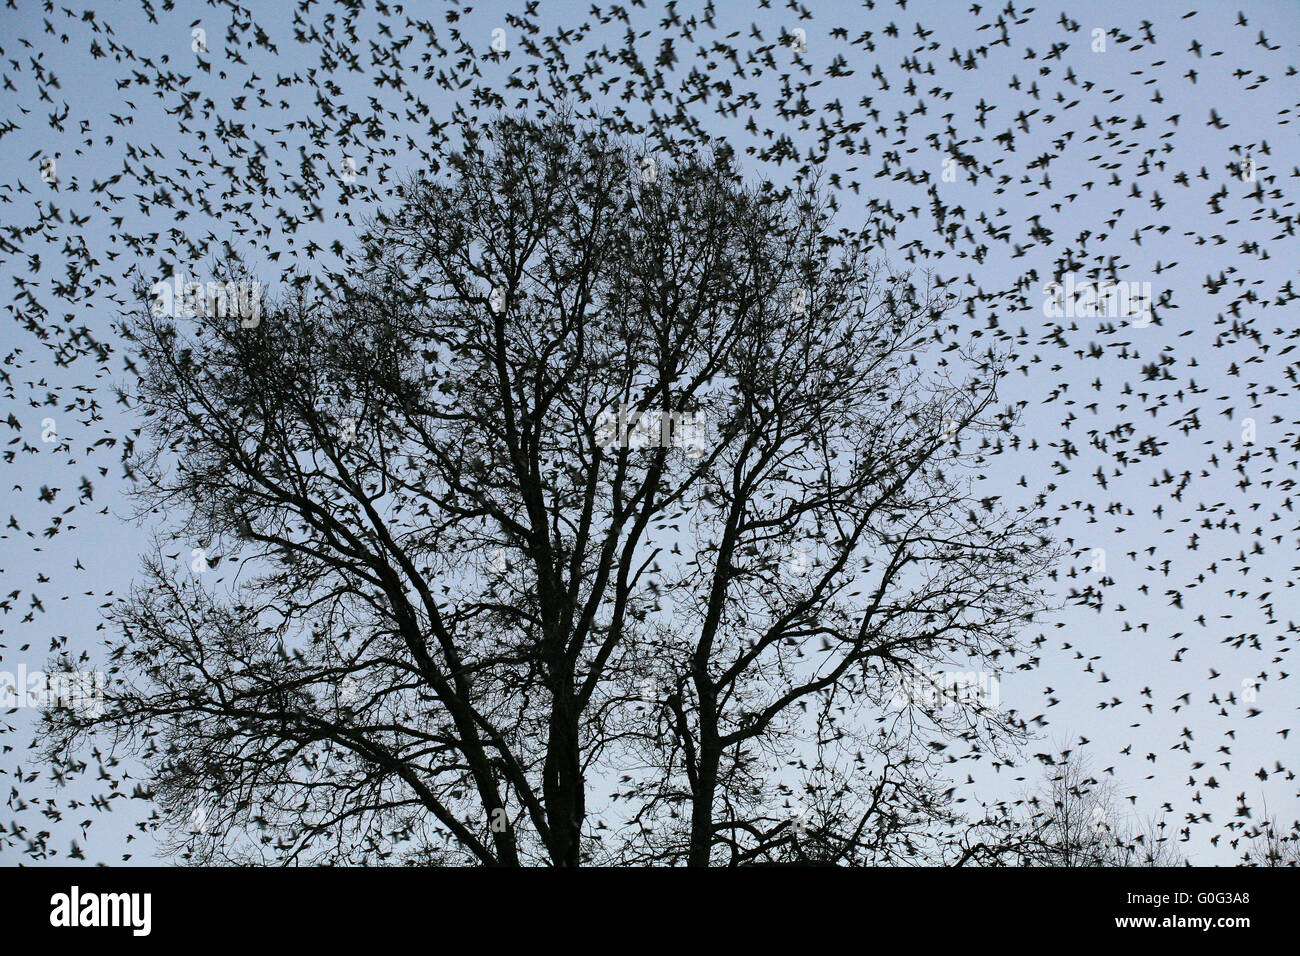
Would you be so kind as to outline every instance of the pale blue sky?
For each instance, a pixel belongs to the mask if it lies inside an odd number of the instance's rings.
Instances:
[[[1043,493],[1060,535],[1084,551],[1059,577],[1060,593],[1097,585],[1090,549],[1105,548],[1108,578],[1101,612],[1073,605],[1043,623],[1038,669],[1001,675],[1001,706],[1048,718],[1045,737],[1074,744],[1082,736],[1096,768],[1107,768],[1142,816],[1169,802],[1171,825],[1210,812],[1183,848],[1198,863],[1232,863],[1236,852],[1207,842],[1231,819],[1238,793],[1289,821],[1300,815],[1295,781],[1256,771],[1293,760],[1295,695],[1279,677],[1287,664],[1296,531],[1285,480],[1295,479],[1296,407],[1286,350],[1300,327],[1294,303],[1263,305],[1296,278],[1294,121],[1298,24],[1294,3],[1241,3],[1248,25],[1235,26],[1237,8],[1212,3],[1188,19],[1189,4],[1071,2],[1077,33],[1063,28],[1058,7],[1007,16],[1010,45],[991,46],[972,71],[951,60],[998,38],[989,3],[978,16],[960,2],[861,5],[809,2],[810,21],[777,4],[718,3],[715,31],[699,27],[695,45],[678,39],[676,82],[691,68],[696,46],[723,40],[746,49],[754,23],[770,41],[784,28],[806,30],[810,104],[840,101],[846,121],[863,120],[871,155],[833,155],[824,167],[861,186],[840,196],[845,226],[881,218],[866,200],[887,204],[902,218],[880,252],[902,265],[915,242],[936,249],[929,184],[989,251],[976,263],[964,243],[917,264],[958,282],[956,291],[1024,289],[1022,300],[977,301],[953,338],[991,337],[990,314],[1003,329],[1024,330],[1003,399],[1027,404],[1016,449],[992,460],[987,487],[1013,504]],[[212,148],[220,165],[236,161],[201,117],[180,121],[143,88],[118,89],[115,81],[145,66],[88,57],[89,27],[24,1],[0,15],[4,68],[18,91],[6,94],[6,167],[0,217],[6,226],[32,223],[37,198],[90,219],[55,228],[53,243],[25,241],[21,255],[0,254],[0,289],[30,275],[28,253],[41,255],[39,300],[107,340],[118,309],[104,284],[70,305],[53,295],[64,241],[84,242],[122,295],[133,267],[154,281],[165,266],[120,242],[119,234],[174,229],[189,239],[239,239],[245,221],[210,218],[195,202],[152,195],[144,216],[129,176],[109,190],[127,197],[109,213],[92,208],[89,191],[130,164],[164,170]],[[3,592],[22,591],[3,623],[0,669],[39,668],[54,634],[94,654],[101,602],[128,587],[155,526],[127,523],[117,446],[84,450],[106,435],[122,440],[134,423],[104,394],[104,421],[87,427],[72,413],[29,405],[52,391],[66,402],[96,371],[90,358],[64,368],[15,321],[11,295],[0,352],[24,349],[19,365],[10,364],[22,437],[38,450],[5,467],[10,509],[22,527],[0,539]],[[212,72],[197,72],[193,86],[264,145],[277,205],[305,209],[282,185],[299,172],[307,132],[289,125],[322,114],[304,88],[275,87],[276,74],[302,73],[314,65],[292,39],[288,4],[260,22],[280,51],[245,53],[249,65],[223,64],[224,12],[185,2],[151,25],[133,3],[99,3],[90,5],[139,56],[192,74],[191,21],[206,29]],[[1114,257],[1118,280],[1153,283],[1159,323],[1141,329],[1083,318],[1050,337],[1041,294],[1057,259],[1087,231],[1087,256]],[[336,212],[357,212],[379,179],[416,169],[422,161],[406,144],[422,127],[384,123],[382,143],[358,128],[317,164],[322,220],[301,227],[297,244],[348,242],[355,232]],[[741,81],[721,58],[706,74],[754,89],[764,108],[724,118],[700,102],[691,107],[709,134],[732,142],[750,174],[787,177],[790,166],[766,166],[744,151],[768,126],[805,151],[817,141],[815,112],[806,131],[777,117],[778,76],[792,70],[792,52],[778,49],[775,70]],[[83,808],[48,826],[61,854],[75,837],[92,861],[118,861],[131,817],[121,808],[82,839],[76,823],[99,812]],[[482,57],[489,53],[493,29],[505,29],[512,60],[480,63],[484,83],[499,83],[524,55],[500,5],[482,4],[455,26]],[[334,95],[361,112],[372,95],[402,114],[400,94],[370,84],[373,18],[363,16],[352,51],[370,74],[338,71]],[[947,112],[963,151],[992,166],[993,176],[942,182]],[[1022,769],[976,774],[984,798],[1015,796],[1040,776],[1033,758]],[[1221,338],[1238,279],[1261,300],[1241,310],[1260,338]],[[28,712],[18,712],[0,769],[30,774]],[[542,29],[578,27],[591,4],[542,1]],[[1226,169],[1252,143],[1259,180],[1275,176],[1261,201]],[[53,539],[41,532],[75,498],[82,474],[94,481],[96,509],[78,508]],[[1257,450],[1277,448],[1278,462],[1255,457],[1238,473],[1243,417],[1257,422]],[[582,46],[621,45],[625,27],[593,23],[586,39],[567,53],[576,71]],[[416,90],[439,121],[450,120],[454,95],[426,81]],[[51,103],[39,100],[29,60],[38,55],[60,81]],[[39,439],[45,416],[76,446],[76,464]],[[1255,716],[1222,701],[1262,674]],[[53,198],[40,178],[39,159],[57,151],[61,187]],[[323,167],[356,157],[361,179],[349,188]],[[1132,39],[1091,50],[1094,27],[1117,28]],[[261,110],[243,83],[252,68],[274,106]],[[664,9],[631,10],[637,30],[656,30]],[[71,110],[60,135],[46,121],[66,100]],[[162,157],[127,158],[127,143],[156,147]],[[1164,474],[1192,476],[1178,500]],[[653,32],[638,46],[652,63],[660,41]],[[151,845],[144,836],[127,849],[148,863]],[[46,608],[22,625],[33,590]],[[54,503],[36,503],[41,485],[62,489]],[[1232,282],[1216,295],[1205,284],[1222,271]],[[1263,527],[1265,554],[1251,554],[1254,527]],[[1034,159],[1052,152],[1049,187]],[[1221,214],[1211,214],[1210,196],[1226,184]],[[19,854],[0,841],[0,862],[19,862]],[[848,43],[869,29],[876,50]],[[1011,126],[1014,153],[993,140]],[[984,129],[975,122],[980,102],[991,107]],[[826,75],[837,55],[850,76]],[[1228,642],[1257,633],[1260,649]],[[914,56],[924,72],[907,74],[901,64]],[[256,201],[247,216],[264,221],[269,213]],[[1152,24],[1156,43],[1142,42],[1144,19]],[[1115,475],[1120,448],[1134,460]],[[1138,451],[1145,440],[1158,444],[1157,457]],[[682,19],[703,4],[679,3]],[[1207,126],[1214,109],[1227,128]],[[1160,367],[1172,378],[1147,380]]]

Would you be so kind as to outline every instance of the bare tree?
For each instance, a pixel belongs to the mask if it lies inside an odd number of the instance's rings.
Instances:
[[[1113,781],[1096,777],[1087,758],[1079,751],[1065,748],[1049,764],[1042,789],[1025,801],[1033,810],[1026,832],[1033,836],[1024,843],[1021,863],[1073,867],[1152,867],[1185,865],[1185,858],[1177,851],[1177,841],[1163,817],[1156,816],[1141,820],[1124,809]]]
[[[102,715],[50,714],[50,754],[66,761],[89,733],[144,755],[177,850],[205,860],[629,863],[878,862],[928,858],[939,830],[958,819],[940,775],[948,746],[1014,746],[1024,728],[949,673],[994,675],[1043,601],[1033,581],[1056,553],[1030,510],[979,494],[979,467],[1017,413],[997,405],[998,357],[938,344],[948,300],[934,287],[876,264],[858,234],[836,229],[816,195],[745,183],[726,153],[645,152],[597,129],[505,119],[469,137],[442,175],[408,181],[399,208],[375,216],[351,267],[267,299],[254,326],[207,308],[181,318],[143,304],[125,326],[136,346],[149,448],[133,462],[143,508],[162,512],[200,575],[155,555],[138,590],[117,609],[114,678]]]
[[[1293,821],[1289,829],[1284,829],[1280,821],[1270,815],[1266,801],[1261,800],[1263,820],[1246,833],[1249,843],[1242,857],[1244,865],[1267,867],[1300,867],[1300,821]]]

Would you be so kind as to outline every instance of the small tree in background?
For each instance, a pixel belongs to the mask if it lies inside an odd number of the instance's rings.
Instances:
[[[1261,799],[1263,820],[1245,834],[1249,842],[1241,858],[1246,865],[1269,867],[1300,867],[1300,822],[1292,822],[1290,829],[1284,829],[1278,820],[1269,813],[1267,802]]]
[[[1029,829],[1034,835],[1026,846],[1023,862],[1028,864],[1073,867],[1105,867],[1176,866],[1185,865],[1185,859],[1177,850],[1175,837],[1161,816],[1140,820],[1124,810],[1113,781],[1100,779],[1095,775],[1087,758],[1077,750],[1065,749],[1049,764],[1042,789],[1026,801],[1033,811]]]

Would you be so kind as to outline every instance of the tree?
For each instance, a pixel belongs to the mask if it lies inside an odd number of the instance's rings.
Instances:
[[[1096,777],[1087,758],[1078,750],[1062,749],[1058,759],[1050,760],[1042,789],[1027,801],[1035,810],[1026,830],[1034,835],[1025,845],[1023,862],[1032,865],[1088,867],[1178,866],[1185,863],[1163,818],[1153,817],[1143,821],[1124,811],[1113,783]]]
[[[818,194],[745,183],[726,151],[646,153],[598,127],[505,118],[468,137],[446,171],[405,182],[398,208],[374,216],[348,271],[316,277],[263,304],[255,326],[202,307],[189,316],[162,315],[145,294],[125,330],[138,351],[138,400],[151,444],[135,464],[142,507],[163,513],[196,562],[240,569],[229,582],[150,558],[143,584],[115,612],[114,678],[103,715],[50,714],[49,753],[69,761],[86,735],[107,735],[145,757],[178,850],[199,859],[476,861],[484,864],[866,862],[920,856],[955,815],[939,775],[949,744],[998,747],[1020,739],[1024,726],[947,674],[987,674],[1018,653],[1018,633],[1043,605],[1034,580],[1056,553],[1029,506],[1005,507],[976,489],[982,456],[1016,420],[1016,408],[996,408],[999,359],[967,348],[934,350],[949,302],[940,290],[872,261],[862,235],[836,228]],[[595,785],[619,780],[593,819]],[[252,281],[231,264],[222,281]],[[201,833],[185,831],[200,806]]]
[[[1261,800],[1263,818],[1259,825],[1253,827],[1245,834],[1249,841],[1242,858],[1244,865],[1267,867],[1300,867],[1300,821],[1293,821],[1289,830],[1284,830],[1280,821],[1270,815],[1266,801]]]

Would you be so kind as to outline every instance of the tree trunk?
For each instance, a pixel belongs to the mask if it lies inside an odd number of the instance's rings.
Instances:
[[[572,693],[572,681],[565,674],[554,692],[544,770],[543,792],[550,835],[549,848],[553,862],[559,866],[579,866],[581,861],[581,833],[585,812],[585,796],[580,757],[578,721]]]

